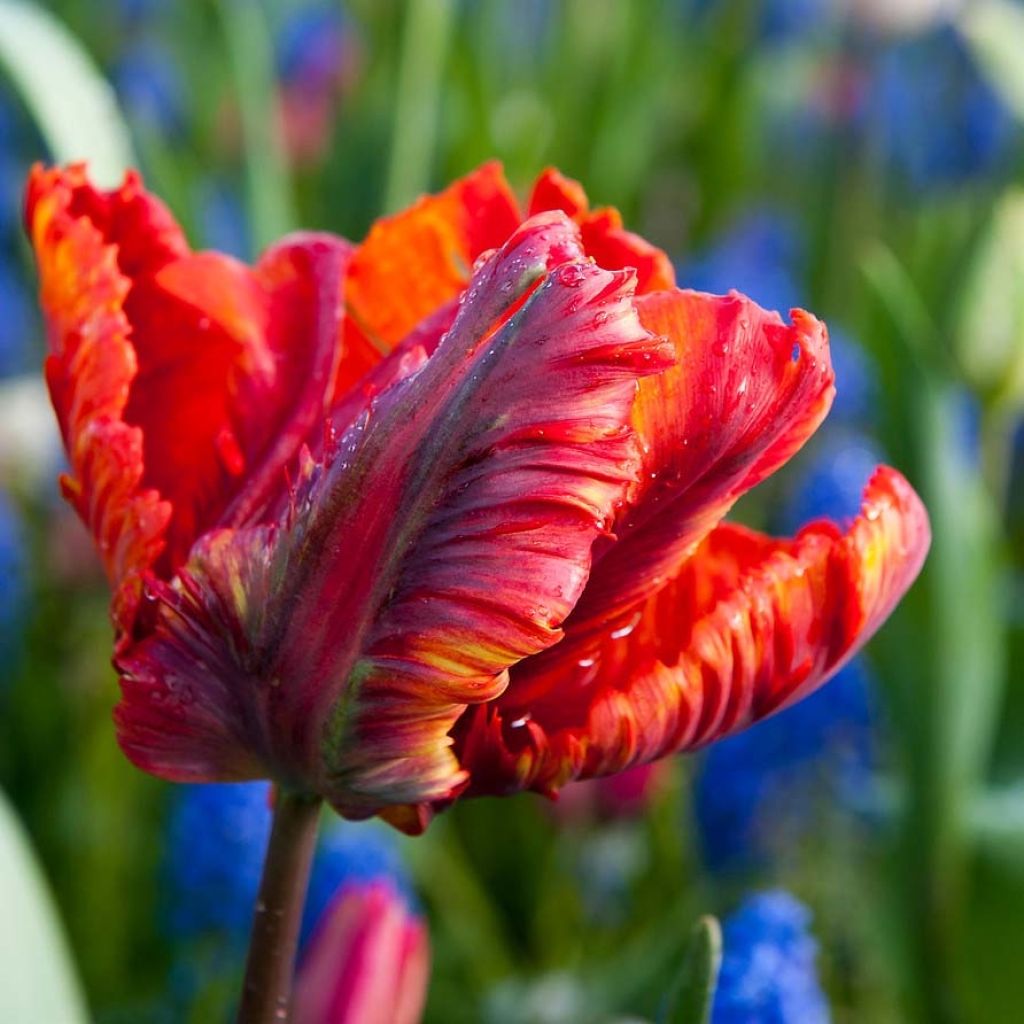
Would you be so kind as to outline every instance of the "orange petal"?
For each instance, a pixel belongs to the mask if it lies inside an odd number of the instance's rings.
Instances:
[[[692,749],[735,732],[810,694],[832,676],[877,630],[918,575],[931,537],[926,512],[909,484],[893,469],[879,468],[867,487],[861,513],[845,534],[827,522],[814,523],[793,540],[777,541],[738,527],[721,526],[707,538],[676,579],[646,601],[635,621],[606,633],[584,660],[557,660],[558,648],[516,666],[510,687],[497,703],[472,709],[458,725],[457,751],[471,778],[470,793],[510,792],[524,787],[550,793],[573,779],[603,775],[680,750]],[[521,700],[532,688],[518,685],[537,671],[549,674],[541,700]]]
[[[484,252],[501,246],[520,223],[519,209],[499,163],[491,161],[436,195],[423,197],[406,210],[377,221],[357,251],[348,271],[346,295],[351,320],[349,346],[367,357],[368,348],[387,353],[417,325],[462,291],[469,279],[475,260]]]
[[[579,182],[565,176],[552,167],[541,173],[534,185],[528,203],[530,215],[547,210],[561,210],[580,224],[586,253],[605,269],[634,268],[637,273],[637,293],[641,294],[675,287],[674,267],[666,254],[640,236],[624,229],[621,216],[614,208],[604,208],[590,212],[586,194]]]

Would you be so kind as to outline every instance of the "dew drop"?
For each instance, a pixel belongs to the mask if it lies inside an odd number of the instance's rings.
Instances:
[[[578,287],[583,283],[585,276],[585,272],[583,267],[577,264],[569,264],[560,269],[559,278],[561,283],[567,287],[574,288]]]

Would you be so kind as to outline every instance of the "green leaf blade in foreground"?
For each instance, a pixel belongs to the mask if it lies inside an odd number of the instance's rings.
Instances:
[[[4,796],[0,793],[0,905],[3,909],[0,919],[0,1021],[45,1021],[54,1024],[86,1024],[87,1018],[82,995],[70,962],[66,945],[41,873],[29,848],[25,834]]]
[[[707,1024],[710,1020],[722,957],[722,939],[721,928],[717,919],[711,916],[704,916],[699,920],[691,938],[675,989],[672,994],[663,1024]]]
[[[106,187],[117,185],[126,168],[135,164],[129,135],[111,88],[90,57],[66,27],[44,9],[21,0],[0,0],[0,65],[26,104],[56,162],[88,161],[93,180]]]

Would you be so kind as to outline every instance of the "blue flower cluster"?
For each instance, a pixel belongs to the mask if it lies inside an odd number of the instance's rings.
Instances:
[[[269,783],[185,785],[175,789],[168,824],[166,864],[167,911],[172,930],[181,941],[212,934],[241,947],[246,941],[252,920],[271,823]],[[411,885],[392,833],[373,823],[351,823],[335,820],[323,830],[315,856],[303,924],[303,940],[310,935],[335,892],[346,882],[389,878],[400,892],[411,894]]]
[[[799,787],[816,786],[836,795],[842,803],[853,805],[870,781],[873,750],[872,728],[875,717],[873,697],[874,683],[864,660],[851,661],[824,689],[775,716],[711,747],[701,762],[694,782],[693,805],[703,857],[709,866],[718,870],[752,865],[806,832],[813,824],[813,802],[790,799]]]
[[[830,1017],[828,1005],[816,973],[817,944],[810,933],[811,914],[801,903],[785,891],[776,890],[752,895],[723,924],[723,958],[711,1018],[712,1024],[828,1024]]]
[[[1012,115],[986,81],[958,32],[948,26],[879,50],[875,57],[864,109],[865,128],[877,146],[879,156],[896,178],[915,190],[958,184],[996,170],[1007,154],[1016,128]]]

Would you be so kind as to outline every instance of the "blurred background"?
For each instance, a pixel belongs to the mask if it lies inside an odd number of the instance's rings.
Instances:
[[[86,156],[107,185],[131,162],[184,223],[194,244],[250,258],[282,231],[306,225],[360,238],[374,218],[496,156],[521,190],[544,165],[556,164],[673,257],[681,284],[717,292],[737,287],[768,308],[808,307],[830,323],[839,397],[829,421],[787,469],[740,504],[741,520],[784,533],[816,516],[850,517],[872,466],[888,460],[911,478],[931,512],[935,543],[921,580],[871,647],[815,698],[703,754],[570,789],[556,805],[532,796],[459,805],[412,842],[376,824],[327,823],[318,853],[305,935],[341,886],[382,879],[410,913],[429,921],[433,966],[426,1020],[448,1024],[575,1024],[658,1017],[699,914],[722,917],[726,948],[713,1022],[1018,1023],[1024,998],[1024,576],[1024,6],[1009,0],[196,0],[0,0],[0,787],[11,807],[0,819],[0,847],[22,850],[0,874],[0,907],[34,890],[49,916],[38,948],[12,914],[0,978],[27,974],[101,1023],[229,1020],[270,819],[264,786],[172,787],[135,771],[116,748],[109,714],[116,699],[104,581],[84,531],[56,495],[61,458],[39,377],[44,341],[20,218],[21,189],[31,162]]]

